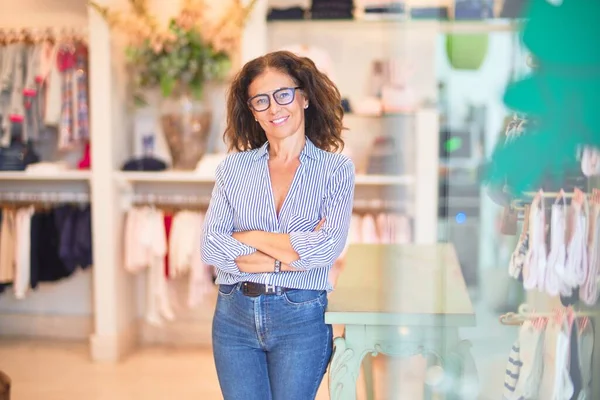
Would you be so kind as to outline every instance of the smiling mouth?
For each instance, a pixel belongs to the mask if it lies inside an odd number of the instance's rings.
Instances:
[[[282,125],[288,120],[289,116],[285,116],[287,117],[284,117],[269,121],[274,125],[276,126],[280,126]]]

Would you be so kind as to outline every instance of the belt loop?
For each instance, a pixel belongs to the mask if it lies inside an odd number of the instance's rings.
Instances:
[[[282,288],[279,286],[277,286],[276,289],[276,294],[279,296],[283,295],[282,294]]]

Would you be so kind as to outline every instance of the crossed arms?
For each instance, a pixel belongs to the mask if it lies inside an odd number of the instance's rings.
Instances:
[[[202,260],[207,264],[212,265],[230,274],[239,275],[246,273],[273,272],[275,259],[282,262],[282,271],[301,271],[331,266],[343,250],[347,238],[352,210],[352,203],[354,191],[354,165],[346,159],[334,172],[329,179],[323,210],[323,218],[313,230],[308,232],[274,233],[257,230],[253,231],[234,232],[233,221],[233,209],[227,197],[223,184],[223,164],[217,168],[216,181],[210,205],[206,214],[202,239]]]

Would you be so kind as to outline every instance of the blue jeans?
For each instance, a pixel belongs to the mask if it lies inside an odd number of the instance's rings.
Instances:
[[[291,290],[279,295],[262,295],[258,297],[247,297],[242,293],[239,285],[220,285],[212,332],[214,357],[221,390],[225,400],[310,400],[314,399],[326,371],[332,352],[332,326],[324,323],[324,313],[327,303],[326,291]]]

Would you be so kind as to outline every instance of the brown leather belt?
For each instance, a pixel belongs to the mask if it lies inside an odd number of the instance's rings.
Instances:
[[[240,288],[241,292],[246,296],[251,297],[257,297],[263,295],[281,294],[288,290],[287,288],[251,282],[242,282]]]

